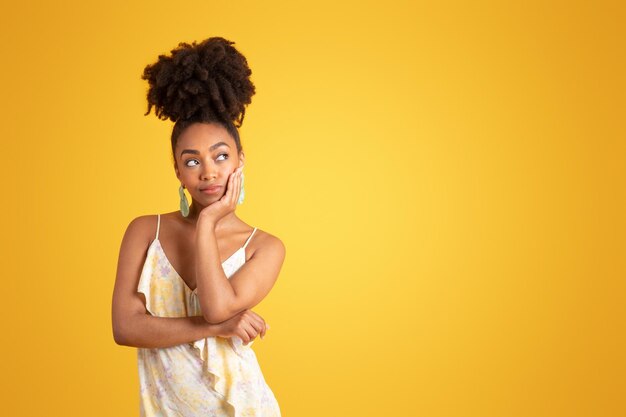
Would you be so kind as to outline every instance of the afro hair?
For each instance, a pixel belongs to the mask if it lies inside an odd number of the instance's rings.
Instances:
[[[158,60],[154,63],[145,67],[142,78],[149,82],[149,89],[147,93],[148,109],[144,115],[148,115],[154,106],[157,118],[176,122],[187,120],[220,120],[232,123],[238,128],[242,125],[245,114],[245,106],[251,103],[251,98],[255,93],[255,87],[250,78],[251,72],[246,59],[239,51],[232,46],[235,43],[220,37],[211,37],[199,43],[194,42],[190,44],[182,42],[168,55],[159,55]]]

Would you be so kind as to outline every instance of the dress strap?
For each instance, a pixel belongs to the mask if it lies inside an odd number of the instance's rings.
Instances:
[[[256,232],[257,228],[255,227],[253,231],[245,243],[243,247],[243,248],[247,248],[246,247],[254,234]]]
[[[160,214],[157,214],[157,227],[155,240],[158,239],[159,230],[160,226]]]

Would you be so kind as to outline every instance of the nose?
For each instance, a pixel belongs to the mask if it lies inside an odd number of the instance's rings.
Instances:
[[[217,169],[214,163],[209,162],[204,164],[203,163],[203,168],[201,170],[201,179],[209,179],[216,178],[217,174]]]

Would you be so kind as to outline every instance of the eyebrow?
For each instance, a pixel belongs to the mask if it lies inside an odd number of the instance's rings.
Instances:
[[[215,144],[211,146],[210,145],[209,152],[210,152],[219,147],[225,145],[229,147],[230,147],[227,143],[223,142],[219,142]],[[187,153],[192,154],[200,154],[200,152],[196,150],[192,149],[186,149],[182,151],[180,155],[181,157],[185,154]]]

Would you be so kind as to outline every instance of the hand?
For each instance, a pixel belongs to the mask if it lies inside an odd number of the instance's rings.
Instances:
[[[235,210],[241,189],[241,175],[243,168],[243,166],[236,168],[231,174],[230,173],[225,194],[217,201],[211,204],[200,211],[199,215],[203,222],[208,222],[212,224],[216,224],[218,220]]]
[[[262,317],[250,310],[244,310],[244,311],[225,321],[218,324],[219,327],[217,335],[224,338],[238,337],[242,339],[244,345],[246,345],[258,335],[263,339],[269,326]]]

